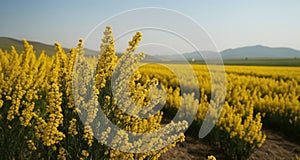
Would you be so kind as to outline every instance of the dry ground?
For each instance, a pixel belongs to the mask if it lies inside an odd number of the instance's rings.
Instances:
[[[267,129],[263,131],[267,134],[267,139],[262,147],[254,151],[254,152],[249,159],[252,160],[261,160],[268,159],[266,160],[289,159],[296,159],[296,155],[300,155],[300,145],[299,140],[297,140],[279,133],[277,133],[271,130]],[[220,151],[215,149],[210,145],[204,142],[199,139],[187,136],[185,142],[177,144],[177,146],[170,150],[166,153],[161,156],[160,160],[204,160],[209,155],[213,155],[217,157],[217,159],[224,159],[224,155]]]

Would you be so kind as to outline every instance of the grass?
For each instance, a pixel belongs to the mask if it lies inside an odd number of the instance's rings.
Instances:
[[[250,66],[300,66],[300,58],[286,59],[273,59],[268,58],[264,59],[241,59],[227,60],[223,60],[223,63],[226,65],[233,65]],[[197,61],[199,62],[194,62],[192,63],[201,64],[205,64],[205,62],[203,61]]]

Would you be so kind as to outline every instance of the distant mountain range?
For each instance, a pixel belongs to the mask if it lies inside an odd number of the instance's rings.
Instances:
[[[278,47],[274,48],[258,45],[254,46],[250,46],[233,49],[228,49],[221,52],[223,59],[233,59],[258,58],[300,58],[300,51],[290,48]]]
[[[232,49],[227,49],[223,51],[220,52],[220,54],[224,60],[230,60],[259,59],[279,59],[300,58],[300,51],[290,48],[279,47],[274,48],[265,46],[257,45],[255,46],[249,46]],[[196,61],[203,60],[203,57],[200,55],[210,55],[207,57],[212,57],[213,60],[213,57],[218,53],[211,51],[200,51],[200,53],[198,52],[184,53],[183,55],[188,61],[194,60]],[[177,61],[178,59],[182,59],[182,55],[173,55],[168,57],[164,56],[165,59],[169,59],[171,61]]]
[[[254,46],[249,46],[232,49],[227,49],[220,52],[223,59],[259,59],[264,58],[268,59],[285,58],[300,58],[300,51],[290,48],[286,48],[282,47],[274,48],[258,45]],[[209,55],[209,57],[214,57],[217,53],[210,51],[201,51],[201,54],[198,52],[184,53],[180,55],[163,55],[159,54],[155,55],[147,55],[144,61],[180,61],[184,59],[198,61],[203,59],[202,55]],[[10,46],[14,45],[18,52],[23,49],[23,44],[22,40],[18,40],[11,38],[4,37],[0,37],[0,48],[3,50],[10,50]],[[39,55],[43,49],[47,55],[51,55],[55,54],[55,50],[53,45],[46,44],[32,41],[27,41],[34,46],[37,55]],[[99,52],[94,50],[86,49],[85,51],[87,55],[93,55],[95,56],[99,54]],[[68,52],[70,50],[67,48],[63,48]]]

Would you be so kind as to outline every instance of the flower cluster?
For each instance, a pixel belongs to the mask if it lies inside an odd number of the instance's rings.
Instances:
[[[254,107],[248,103],[243,104],[241,103],[235,103],[230,100],[234,98],[237,99],[241,96],[236,95],[229,98],[226,96],[226,102],[223,107],[215,127],[211,134],[212,139],[215,143],[220,144],[220,146],[230,158],[241,158],[249,156],[253,149],[261,147],[265,140],[266,136],[262,131],[261,113],[254,113]],[[167,68],[161,65],[153,64],[149,64],[146,66],[142,66],[139,70],[143,76],[154,77],[160,82],[167,92],[167,96],[165,110],[173,114],[177,112],[180,106],[184,103],[183,99],[185,95],[181,95],[181,87],[188,88],[189,92],[193,93],[194,89],[198,86],[194,84],[190,84],[189,75],[186,75],[187,66],[177,64],[169,65],[169,68],[175,68],[176,73],[181,75],[180,84],[179,83],[179,79]],[[201,125],[207,115],[215,118],[218,112],[215,108],[217,103],[213,99],[209,99],[211,92],[209,73],[205,66],[195,65],[193,67],[198,77],[198,81],[200,88],[200,104],[198,104],[198,111],[195,120],[198,125]],[[188,109],[184,111],[187,115],[193,108]],[[145,78],[142,78],[144,84],[146,83]],[[192,98],[187,102],[193,102]],[[235,85],[236,87],[240,87],[242,85]]]

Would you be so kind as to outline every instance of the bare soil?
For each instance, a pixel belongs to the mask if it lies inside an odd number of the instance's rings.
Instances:
[[[255,150],[252,154],[249,159],[252,160],[285,160],[296,159],[296,155],[300,156],[300,144],[298,139],[294,139],[290,137],[284,135],[271,130],[265,129],[264,132],[268,136],[265,142],[261,148]],[[160,160],[205,160],[210,155],[214,155],[218,159],[225,159],[224,155],[221,150],[216,150],[213,146],[202,140],[194,137],[187,136],[185,142],[179,143],[173,148],[166,153],[161,156]]]

